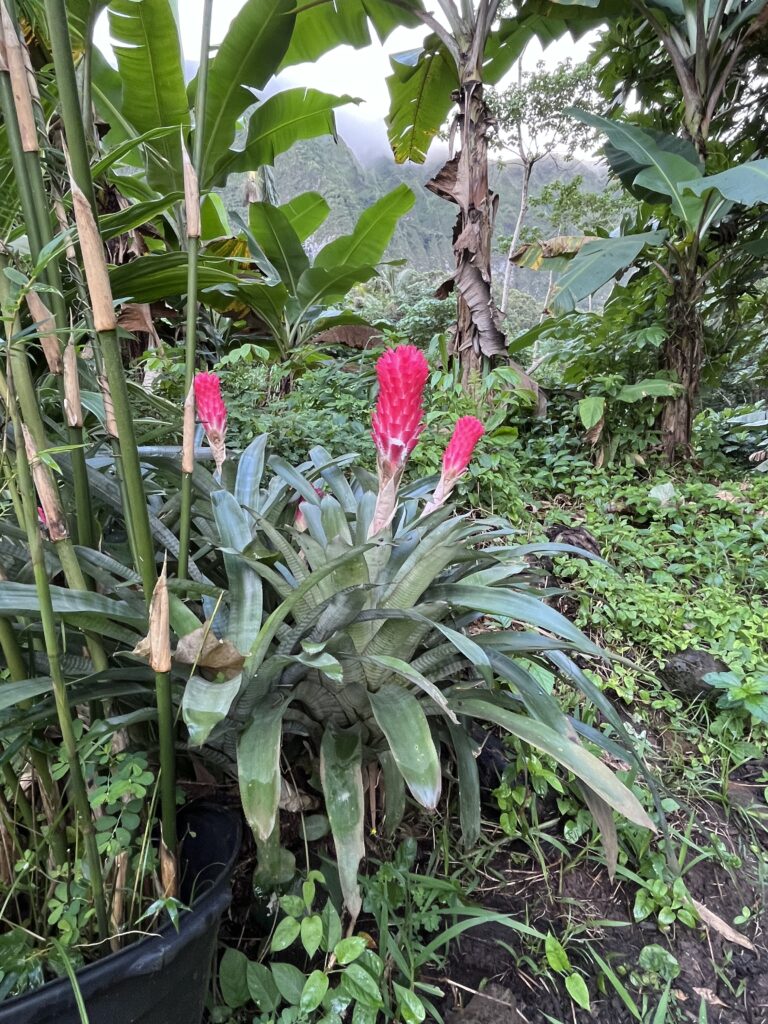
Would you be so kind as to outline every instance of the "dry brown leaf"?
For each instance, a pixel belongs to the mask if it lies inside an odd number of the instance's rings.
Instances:
[[[719,916],[698,901],[692,900],[693,905],[702,923],[707,927],[715,931],[727,940],[751,951],[756,952],[755,946],[747,937],[738,932]]]
[[[299,790],[285,779],[281,777],[279,804],[280,809],[293,813],[299,813],[315,809],[319,806],[319,801],[315,798],[304,792]]]
[[[23,51],[23,46],[4,2],[0,6],[0,20],[3,43],[4,62],[9,73],[23,151],[28,152],[37,152],[39,147],[32,99]]]
[[[62,374],[63,366],[61,347],[56,332],[56,325],[52,314],[38,293],[33,290],[26,294],[26,299],[30,314],[35,324],[43,352],[51,373],[58,375]]]
[[[229,680],[239,673],[244,663],[244,656],[228,641],[219,639],[210,628],[210,623],[208,623],[180,638],[174,654],[177,663],[192,665],[223,673]]]
[[[175,854],[170,850],[161,838],[159,846],[160,872],[164,899],[178,896],[178,879],[177,864]]]
[[[195,425],[195,407],[194,386],[190,388],[184,403],[183,412],[182,454],[181,465],[182,473],[191,475],[194,471],[195,459],[194,447]]]
[[[200,194],[197,174],[190,158],[186,147],[182,141],[181,147],[182,151],[185,201],[185,209],[187,224],[187,238],[199,238],[201,233]]]
[[[149,632],[148,636],[149,644],[148,661],[154,672],[163,673],[169,672],[171,668],[170,625],[169,597],[167,585],[167,563],[164,563],[162,571],[157,580],[153,593],[149,610]]]
[[[40,503],[45,516],[45,521],[50,539],[55,542],[67,539],[69,534],[67,521],[61,503],[57,486],[49,466],[40,459],[38,449],[26,425],[22,424],[22,428],[27,456]]]
[[[693,990],[698,996],[711,1006],[727,1008],[727,1004],[722,1001],[713,990],[705,988],[700,988],[694,987]]]
[[[73,338],[71,336],[64,350],[63,363],[64,408],[68,424],[73,427],[82,427],[84,422],[81,399],[76,351]]]
[[[117,324],[104,249],[99,229],[88,199],[70,173],[72,199],[88,289],[92,308],[94,325],[97,332],[106,332],[114,330]]]

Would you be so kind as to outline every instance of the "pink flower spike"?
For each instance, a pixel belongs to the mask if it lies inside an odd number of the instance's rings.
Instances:
[[[412,345],[403,345],[389,350],[378,360],[376,369],[379,383],[379,392],[377,404],[372,420],[374,441],[380,456],[393,471],[402,467],[416,444],[423,427],[423,392],[429,372],[427,360],[421,351]]]
[[[460,476],[467,468],[471,460],[474,449],[479,440],[485,432],[483,424],[476,418],[472,416],[466,416],[459,419],[455,426],[453,434],[443,456],[443,470],[444,474],[455,477]]]
[[[397,490],[408,457],[413,450],[424,427],[423,392],[429,372],[429,365],[423,353],[413,345],[402,345],[387,351],[378,361],[376,367],[379,384],[378,400],[372,419],[372,433],[378,455],[379,490],[376,507],[369,531],[369,536],[375,536],[393,520],[397,502]]]
[[[428,514],[444,504],[452,492],[458,479],[466,470],[471,460],[476,444],[485,432],[483,424],[475,417],[468,416],[458,419],[451,439],[444,452],[442,473],[433,497],[426,505],[423,514]]]
[[[225,440],[227,421],[227,410],[221,395],[221,387],[218,375],[211,373],[197,373],[194,379],[194,391],[196,408],[214,456],[218,473],[226,457]]]
[[[199,418],[207,434],[212,430],[222,436],[226,433],[227,414],[226,407],[221,396],[221,387],[218,375],[211,373],[197,373],[194,379],[194,387],[196,404]]]

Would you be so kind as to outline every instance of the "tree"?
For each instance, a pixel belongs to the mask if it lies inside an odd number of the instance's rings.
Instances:
[[[634,91],[645,110],[639,120],[665,132],[682,130],[688,141],[673,138],[665,144],[669,159],[681,158],[694,167],[699,178],[705,166],[720,171],[737,155],[751,160],[765,152],[765,132],[758,115],[765,102],[763,69],[768,45],[768,0],[710,4],[702,0],[665,0],[664,4],[633,0],[629,10],[616,8],[615,0],[599,0],[595,6],[568,7],[569,25],[586,29],[608,22],[611,27],[597,48],[596,58],[606,57],[601,77],[605,94],[620,101]],[[713,209],[726,216],[719,203],[711,202],[698,226],[660,254],[671,292],[667,310],[667,335],[661,354],[661,368],[684,385],[680,394],[666,401],[660,421],[667,457],[689,450],[693,412],[705,358],[701,304],[712,274],[711,264],[727,258],[727,250],[716,256]],[[640,170],[634,153],[623,165],[612,138],[605,153],[620,179],[635,184],[647,199],[649,177],[653,179],[652,194],[665,196],[676,209],[678,227],[686,225],[674,183],[686,180],[679,175],[649,170],[644,183],[636,179]],[[563,15],[561,4],[530,0],[519,9],[523,19]],[[580,251],[581,264],[596,253],[588,249]],[[629,262],[635,259],[644,246],[639,246]],[[709,255],[701,253],[704,241]]]
[[[569,58],[549,71],[541,60],[534,71],[523,71],[523,55],[517,62],[517,81],[501,92],[489,91],[489,106],[496,123],[496,133],[491,146],[502,153],[513,153],[520,163],[522,174],[519,208],[509,247],[503,282],[501,312],[506,311],[510,287],[513,283],[514,264],[509,259],[519,246],[524,222],[529,208],[532,175],[536,164],[555,153],[567,160],[572,159],[576,150],[587,146],[592,132],[588,127],[570,118],[564,111],[575,105],[589,110],[597,108],[597,99],[594,93],[594,72],[591,66],[584,64],[574,66]]]
[[[755,268],[768,254],[768,245],[762,213],[755,207],[768,201],[768,160],[745,162],[720,173],[704,176],[693,144],[673,136],[653,135],[627,122],[580,115],[608,136],[605,154],[614,173],[622,177],[632,194],[641,201],[633,232],[615,238],[571,239],[572,263],[560,279],[551,306],[555,312],[566,312],[628,267],[654,268],[661,274],[666,295],[666,328],[662,351],[662,367],[682,388],[666,404],[661,420],[662,439],[667,456],[671,459],[690,442],[694,406],[705,360],[705,328],[703,312],[718,281],[754,278]],[[737,238],[724,229],[723,219],[735,207],[743,207],[750,219],[743,218],[743,233]],[[537,264],[546,266],[548,251],[543,243]],[[562,262],[563,247],[548,254]],[[529,265],[532,253],[525,253]]]
[[[502,79],[534,34],[548,42],[565,32],[564,15],[527,18],[523,25],[516,17],[505,17],[500,0],[438,0],[442,21],[419,0],[334,0],[332,15],[325,1],[298,12],[291,48],[284,64],[311,59],[341,43],[363,46],[369,39],[367,18],[383,39],[397,22],[423,25],[430,30],[421,47],[391,57],[393,73],[388,79],[390,107],[387,123],[395,160],[423,162],[431,142],[455,108],[450,131],[451,141],[458,140],[459,149],[426,186],[438,196],[459,208],[453,235],[455,271],[437,293],[442,297],[457,293],[457,327],[452,350],[461,363],[464,381],[495,358],[507,355],[506,340],[491,290],[491,236],[497,200],[488,182],[488,152],[493,123],[484,89]],[[531,383],[520,368],[519,373],[529,387]]]

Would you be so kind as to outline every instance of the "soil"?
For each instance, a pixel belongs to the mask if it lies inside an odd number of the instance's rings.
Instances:
[[[621,1024],[634,1018],[609,983],[601,994],[594,980],[600,969],[584,950],[585,937],[623,980],[638,1006],[642,1001],[627,974],[636,969],[641,948],[650,944],[664,945],[678,961],[681,972],[671,987],[674,1007],[664,1022],[698,1022],[702,998],[707,1003],[707,1024],[768,1024],[768,921],[758,880],[752,876],[749,863],[736,873],[709,861],[699,862],[684,877],[692,898],[729,923],[745,906],[761,908],[748,925],[737,928],[754,943],[754,952],[726,940],[713,928],[678,926],[663,934],[653,921],[633,922],[634,887],[621,882],[610,883],[604,866],[583,861],[559,874],[562,864],[553,861],[547,872],[551,893],[542,872],[523,872],[510,866],[509,857],[497,859],[488,869],[503,874],[508,884],[492,888],[483,898],[483,905],[560,936],[580,925],[579,939],[567,944],[572,963],[583,970],[590,991],[591,1011],[577,1009],[544,962],[540,971],[516,964],[516,957],[497,940],[521,952],[519,940],[510,940],[510,931],[498,925],[481,926],[466,933],[452,949],[442,982],[463,1009],[448,1007],[447,1024],[479,1024],[492,1018],[511,1024],[547,1024],[547,1015],[556,1022],[596,1022],[600,1024]],[[661,987],[646,987],[651,1019],[661,996]],[[492,982],[492,1000],[469,996]]]

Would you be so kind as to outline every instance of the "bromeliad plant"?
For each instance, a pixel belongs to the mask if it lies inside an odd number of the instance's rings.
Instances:
[[[373,813],[390,833],[404,816],[407,791],[427,811],[437,807],[444,772],[452,761],[459,780],[459,810],[464,842],[472,845],[480,832],[480,795],[476,761],[478,728],[497,726],[547,754],[574,775],[602,831],[609,862],[616,856],[612,810],[651,830],[654,826],[633,792],[582,742],[582,735],[630,763],[638,763],[617,714],[571,659],[574,653],[599,659],[601,650],[536,594],[528,557],[533,551],[564,550],[562,545],[513,545],[510,526],[499,518],[473,519],[456,513],[446,502],[484,430],[472,416],[460,420],[446,449],[440,479],[403,484],[403,471],[422,429],[426,359],[415,347],[403,346],[385,353],[378,365],[380,391],[372,427],[379,458],[378,480],[353,464],[353,455],[333,460],[321,446],[312,448],[307,462],[296,468],[267,453],[267,436],[256,437],[240,459],[231,489],[213,489],[209,499],[228,578],[227,589],[218,602],[208,599],[210,646],[197,642],[199,651],[218,649],[227,671],[193,672],[186,685],[182,709],[192,745],[235,751],[242,805],[259,847],[261,882],[276,881],[285,869],[286,852],[280,850],[279,810],[288,783],[319,781],[336,850],[344,900],[353,917],[361,908],[357,874],[364,852],[364,792],[379,794]],[[614,739],[570,720],[530,672],[531,663],[548,665],[595,703],[613,727]]]

